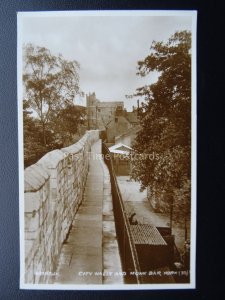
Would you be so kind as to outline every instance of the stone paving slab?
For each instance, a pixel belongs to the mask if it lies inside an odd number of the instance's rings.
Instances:
[[[71,230],[68,240],[68,243],[76,245],[79,245],[89,247],[99,247],[99,251],[101,254],[102,243],[101,245],[102,239],[101,233],[102,234],[100,226],[94,227],[92,223],[91,226],[87,227],[81,229],[76,227],[75,228]]]
[[[97,207],[92,205],[90,206],[86,206],[86,207],[82,205],[79,209],[79,211],[77,215],[77,218],[74,220],[79,219],[80,214],[81,215],[84,215],[88,217],[90,215],[98,216],[101,217],[100,214],[101,216],[102,210],[102,206],[98,205]],[[86,220],[88,221],[88,219]]]
[[[98,228],[98,226],[101,230],[102,226],[102,222],[99,222],[99,220],[92,220],[94,219],[87,221],[87,220],[83,218],[80,218],[76,220],[76,227],[77,229],[88,228],[90,227],[90,222],[91,224],[94,228]]]
[[[80,215],[84,215],[88,214],[88,212],[89,210],[87,209],[93,207],[94,208],[92,209],[97,208],[100,206],[99,201],[92,200],[88,200],[88,198],[82,205],[83,210],[84,212],[86,207],[87,208],[86,212],[84,213],[80,213]],[[103,196],[101,200],[102,202],[103,198]]]
[[[101,216],[95,215],[93,215],[89,214],[88,219],[90,222],[93,221],[100,221],[101,223],[102,218],[101,220]],[[83,220],[87,222],[87,216],[85,215],[79,215],[79,220]]]

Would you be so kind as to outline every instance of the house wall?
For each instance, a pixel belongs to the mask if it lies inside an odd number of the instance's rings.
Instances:
[[[127,131],[128,129],[132,127],[132,126],[127,119],[123,116],[115,116],[114,119],[109,125],[107,129],[107,139],[109,143],[115,143],[115,137],[118,135],[120,135]]]
[[[132,148],[133,143],[136,137],[139,130],[140,130],[140,126],[139,125],[135,125],[128,129],[127,132],[124,133],[115,137],[115,142],[116,144],[121,143],[128,146]]]

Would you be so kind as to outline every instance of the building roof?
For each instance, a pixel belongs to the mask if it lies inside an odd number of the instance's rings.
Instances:
[[[138,118],[137,111],[132,111],[134,112],[125,112],[125,115],[124,115],[127,119],[129,122],[133,124],[134,123],[138,123]]]
[[[123,137],[128,136],[133,133],[136,133],[141,130],[141,126],[139,125],[135,126],[133,126],[123,133],[122,134],[115,137],[117,139]]]
[[[124,102],[122,101],[100,101],[99,100],[98,105],[99,108],[104,107],[110,107],[108,108],[112,107],[116,107],[115,108],[119,106],[125,107],[124,106]]]
[[[110,147],[109,146],[109,150],[111,153],[115,153],[128,155],[133,149],[130,147],[121,143],[117,143],[119,144],[114,145]]]
[[[167,244],[161,235],[158,230],[154,225],[148,224],[140,224],[136,225],[130,225],[132,234],[135,244],[140,244],[159,245],[167,245]]]

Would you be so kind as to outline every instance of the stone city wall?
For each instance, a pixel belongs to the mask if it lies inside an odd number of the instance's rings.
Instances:
[[[65,241],[71,225],[82,199],[85,184],[88,171],[89,161],[88,157],[91,150],[91,145],[99,139],[99,131],[95,130],[88,131],[77,143],[63,149],[51,151],[44,156],[35,164],[25,169],[24,174],[24,200],[25,252],[25,283],[50,283],[54,276],[56,270],[58,257],[63,243]]]

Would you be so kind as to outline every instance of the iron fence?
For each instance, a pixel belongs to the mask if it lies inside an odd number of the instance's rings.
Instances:
[[[141,272],[137,253],[135,245],[133,240],[129,223],[125,210],[123,202],[118,185],[110,152],[107,146],[102,142],[102,153],[104,156],[104,160],[108,167],[110,175],[111,183],[112,196],[116,230],[118,241],[123,272],[124,276],[125,283],[135,283],[139,284],[142,283]]]

